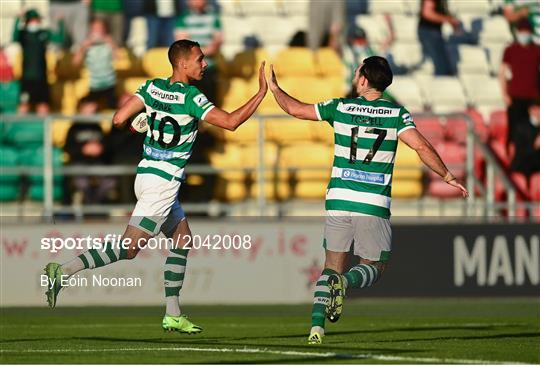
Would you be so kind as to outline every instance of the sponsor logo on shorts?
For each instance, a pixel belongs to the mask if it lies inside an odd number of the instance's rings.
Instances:
[[[363,172],[365,171],[350,169],[343,169],[342,171],[341,178],[344,180],[348,180],[365,183],[378,184],[385,184],[385,175],[381,173]]]
[[[150,157],[157,160],[168,160],[172,158],[173,156],[173,152],[169,151],[160,150],[147,145],[145,145],[144,148],[145,154]]]

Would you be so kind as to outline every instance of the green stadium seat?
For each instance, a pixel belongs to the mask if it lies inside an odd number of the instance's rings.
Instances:
[[[26,149],[20,152],[19,157],[19,165],[34,166],[43,167],[44,157],[43,148],[40,147],[36,149]],[[44,195],[43,186],[43,174],[33,174],[29,176],[30,183],[29,198],[33,200],[42,200]],[[63,194],[63,176],[55,171],[53,185],[54,199],[57,200],[61,199]],[[63,153],[61,149],[53,148],[53,167],[61,167],[63,162]]]
[[[14,81],[10,82],[4,82],[0,83],[0,95],[3,95],[0,99],[0,112],[5,113],[16,112],[19,100],[20,86],[18,81]]]
[[[6,174],[0,174],[0,201],[12,201],[18,198],[19,192],[19,181],[20,177],[18,175]],[[13,167],[17,166],[18,156],[15,148],[4,145],[0,145],[0,167]]]
[[[42,120],[29,117],[28,121],[13,123],[5,123],[4,140],[11,145],[23,148],[35,147],[43,144],[44,124]]]

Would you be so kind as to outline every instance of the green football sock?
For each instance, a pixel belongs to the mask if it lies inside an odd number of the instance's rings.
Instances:
[[[84,269],[92,269],[102,267],[120,260],[127,259],[127,249],[122,248],[121,245],[106,242],[103,248],[95,249],[91,249],[83,253],[62,265],[63,273],[70,276]]]
[[[187,261],[187,257],[189,250],[185,249],[171,249],[165,263],[164,270],[165,297],[175,296],[178,297],[183,284]]]
[[[337,272],[329,268],[325,268],[316,283],[312,311],[312,327],[318,326],[324,328],[326,315],[326,308],[329,302],[330,294],[327,283],[328,276],[332,274],[336,274]]]
[[[359,264],[352,268],[344,274],[346,281],[346,288],[360,288],[369,287],[373,285],[380,277],[380,272],[378,268],[372,265],[368,264]]]

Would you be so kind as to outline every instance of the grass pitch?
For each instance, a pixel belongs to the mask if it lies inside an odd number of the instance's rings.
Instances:
[[[162,307],[79,307],[60,307],[53,310],[46,308],[0,308],[0,363],[85,363],[89,364],[110,363],[390,363],[466,363],[511,362],[540,363],[540,298],[526,299],[377,299],[346,300],[343,317],[337,324],[328,324],[323,346],[309,346],[306,341],[310,325],[310,306],[187,306],[183,309],[195,323],[205,328],[203,334],[190,336],[174,333],[164,333],[161,328]]]

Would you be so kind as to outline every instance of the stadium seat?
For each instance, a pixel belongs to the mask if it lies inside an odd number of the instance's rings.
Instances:
[[[451,12],[459,15],[466,14],[471,14],[484,15],[489,14],[490,10],[490,3],[486,0],[463,1],[461,0],[453,0],[448,2],[448,5]]]
[[[448,141],[463,145],[467,144],[466,143],[468,128],[466,120],[461,118],[447,118],[444,126],[445,128],[445,139]]]
[[[133,53],[129,49],[125,48],[119,48],[117,53],[117,57],[113,61],[114,68],[116,71],[118,78],[130,77],[135,76],[140,76],[144,74],[142,67],[141,60],[133,55]]]
[[[419,65],[422,61],[422,57],[423,57],[420,43],[416,41],[396,41],[392,46],[390,51],[393,57],[396,64],[400,66],[415,67]],[[392,85],[396,83],[395,80]]]
[[[396,153],[396,157],[394,165],[393,182],[396,180],[411,180],[420,181],[422,174],[422,163],[417,153],[412,149],[403,143],[398,143],[398,148]]]
[[[423,84],[425,94],[430,102],[433,112],[439,113],[464,112],[467,108],[467,102],[461,85],[458,79],[453,77],[434,77],[431,82]]]
[[[219,99],[223,101],[222,106],[225,110],[230,112],[236,109],[246,102],[248,97],[248,85],[247,81],[242,78],[235,77],[228,79],[221,79],[218,85],[218,89]]]
[[[12,123],[6,123],[4,131],[4,141],[15,147],[20,148],[42,146],[44,133],[44,124],[42,119],[38,119],[34,117],[28,117],[28,119],[22,122]]]
[[[316,136],[311,126],[318,123],[313,121],[305,121],[292,118],[287,119],[268,119],[265,124],[266,138],[279,144],[284,145],[302,142],[308,142],[312,140],[315,140]]]
[[[167,48],[155,48],[147,50],[142,59],[142,63],[143,69],[148,76],[152,78],[159,77],[170,74],[171,68],[168,58],[167,54],[168,50]]]
[[[373,15],[357,15],[355,22],[366,31],[367,36],[369,40],[372,44],[379,44],[385,41],[389,34],[389,30],[387,24],[381,14]],[[404,31],[403,32],[399,31],[401,32],[396,32],[396,37],[398,37],[404,33],[408,33]]]
[[[423,190],[423,185],[421,180],[405,179],[397,179],[392,181],[392,198],[418,198],[422,196]]]
[[[416,17],[412,17],[408,15],[402,14],[396,14],[390,11],[389,14],[392,14],[392,22],[395,32],[396,42],[402,42],[412,44],[418,44],[418,38],[417,34],[418,20]],[[385,34],[386,38],[389,34],[387,27],[385,19],[381,16],[379,19],[380,25],[386,33]],[[390,2],[386,2],[389,5],[395,5],[397,9],[401,8],[402,2]],[[384,3],[386,1],[373,1],[370,3]],[[367,29],[368,34],[369,36],[369,29]],[[385,41],[384,37],[382,40]]]
[[[500,88],[500,84],[497,78],[481,74],[474,75],[461,75],[460,77],[466,92],[473,104],[481,107],[504,108],[504,102],[502,98],[502,93]]]
[[[491,147],[492,151],[496,158],[500,161],[502,165],[505,169],[509,168],[511,161],[512,158],[510,149],[508,149],[505,143],[498,140],[492,140],[489,145]]]
[[[275,58],[275,71],[278,77],[315,77],[317,72],[317,67],[315,63],[315,59],[313,53],[308,48],[298,47],[290,47],[281,51]]]
[[[452,142],[443,142],[436,145],[435,148],[442,159],[456,178],[460,179],[464,179],[465,175],[466,153],[466,149],[463,145]],[[438,174],[430,170],[429,174],[432,178],[436,179],[440,179]]]
[[[458,71],[460,75],[464,74],[483,75],[488,76],[490,72],[490,68],[488,62],[486,53],[484,49],[477,46],[462,44],[458,46],[459,58],[458,67]]]
[[[6,174],[5,175],[3,171],[0,177],[0,201],[12,201],[18,198],[19,192],[19,176],[14,174]],[[18,165],[18,157],[17,150],[12,147],[4,145],[0,145],[0,167],[14,167]]]
[[[228,201],[237,201],[245,198],[247,194],[245,180],[246,182],[246,173],[242,171],[236,170],[234,171],[223,171],[218,174],[218,184],[216,184],[216,195],[218,199]],[[210,165],[215,168],[226,169],[234,169],[243,168],[242,161],[242,151],[241,147],[235,144],[224,144],[221,150],[215,151],[209,154]]]
[[[531,198],[533,201],[540,202],[540,172],[537,172],[530,177],[530,192]]]
[[[439,143],[443,141],[445,136],[445,132],[444,127],[439,119],[435,117],[429,117],[427,118],[424,117],[420,118],[416,118],[415,123],[418,129],[426,138],[430,143],[434,145]]]
[[[279,164],[280,168],[292,168],[285,173],[280,173],[280,178],[288,177],[294,197],[304,199],[320,199],[324,197],[326,188],[330,177],[330,169],[333,159],[333,148],[324,144],[310,143],[301,143],[283,148],[279,160]],[[321,170],[316,169],[321,167]]]
[[[19,164],[36,167],[42,167],[44,163],[44,152],[42,147],[31,149],[24,149],[19,152]],[[29,192],[28,194],[30,199],[40,201],[44,199],[43,174],[31,174],[29,178],[30,184]],[[53,181],[53,198],[57,200],[61,199],[63,195],[63,177],[57,170],[54,174]],[[61,167],[63,163],[63,151],[57,148],[53,148],[53,167]]]
[[[71,80],[80,78],[84,68],[76,67],[73,63],[73,54],[69,52],[64,52],[57,61],[54,73],[59,80]]]
[[[425,106],[425,102],[420,89],[418,85],[415,80],[411,77],[407,76],[394,76],[393,82],[388,90],[396,98],[399,103],[403,105],[412,113],[419,113],[423,111]]]
[[[317,68],[317,72],[321,77],[330,78],[337,78],[343,81],[343,76],[345,72],[345,66],[338,54],[334,50],[330,48],[321,48],[315,53],[315,57]]]
[[[315,77],[291,77],[282,78],[283,87],[286,91],[295,97],[306,103],[316,103],[338,97],[343,94],[342,81],[344,79],[330,79]]]
[[[270,62],[270,58],[266,49],[262,48],[252,49],[245,50],[237,54],[229,64],[228,67],[229,77],[236,77],[245,79],[258,78],[258,70],[261,62],[265,60],[267,61],[267,66]]]
[[[234,131],[223,130],[223,136],[224,140],[228,142],[245,143],[254,143],[258,140],[259,127],[259,123],[257,119],[253,118],[244,123]]]
[[[334,146],[334,132],[333,128],[330,124],[325,121],[312,121],[310,127],[312,133],[316,140],[324,143],[328,145]]]
[[[395,1],[373,1],[369,2],[369,12],[372,14],[386,14],[384,13],[393,14],[404,14],[408,10],[404,2],[400,0]]]
[[[16,112],[19,101],[20,89],[19,81],[13,81],[9,82],[4,82],[0,83],[0,95],[3,95],[0,99],[0,113],[9,113]]]
[[[483,46],[483,44],[491,44],[495,43],[502,44],[509,44],[512,40],[512,35],[506,19],[501,16],[496,17],[483,18],[482,28],[482,32],[480,34],[480,42]]]
[[[118,91],[122,94],[125,93],[133,94],[134,93],[138,90],[138,88],[142,86],[148,79],[144,77],[127,77],[119,82],[117,86]]]

